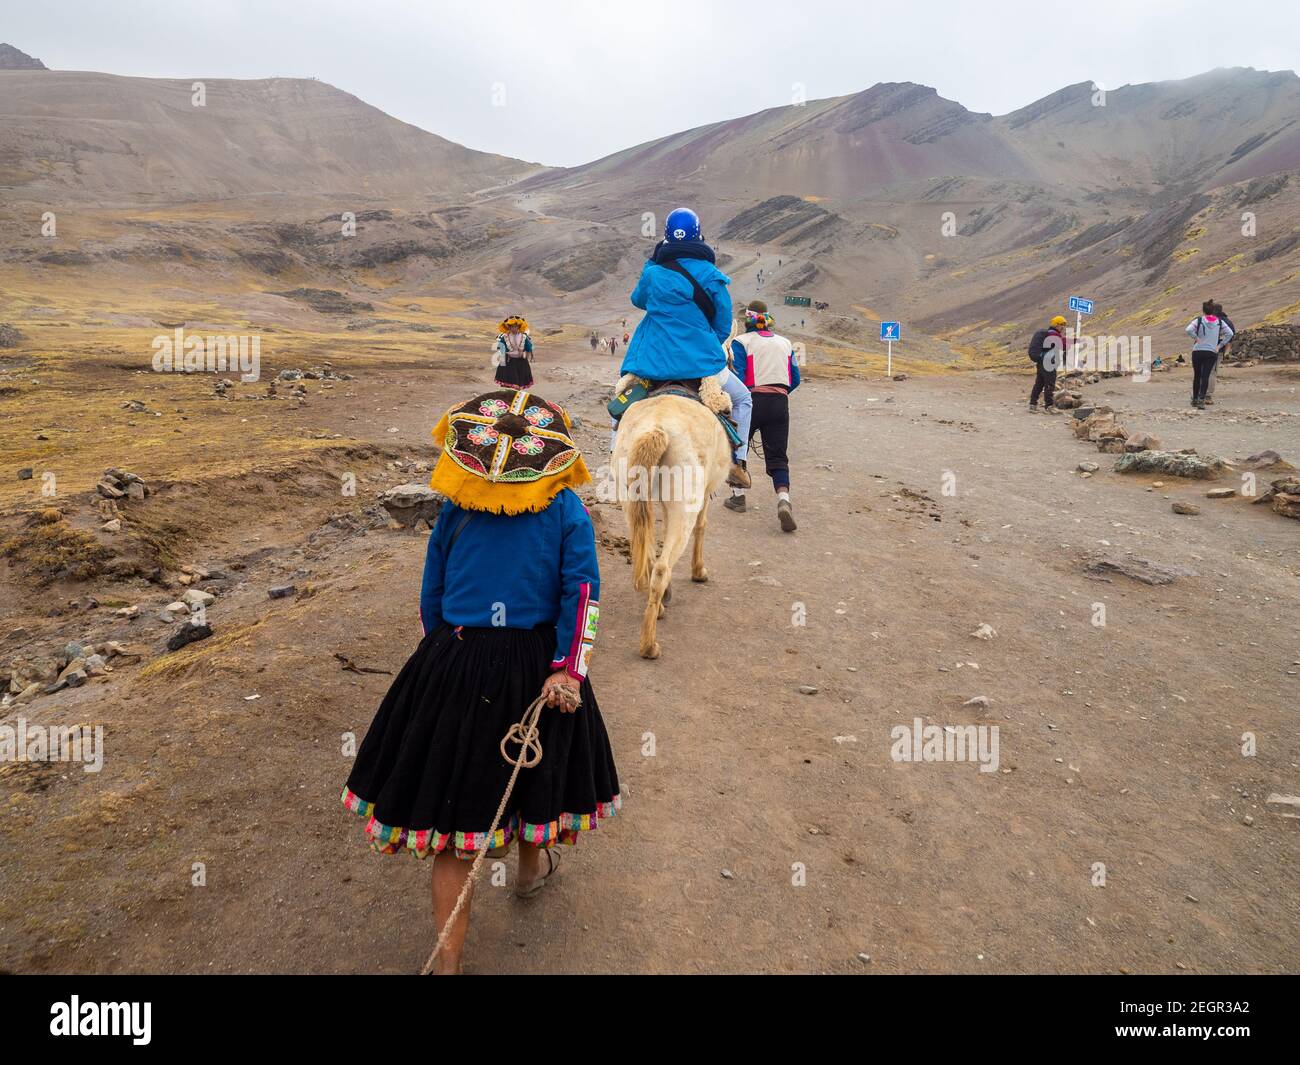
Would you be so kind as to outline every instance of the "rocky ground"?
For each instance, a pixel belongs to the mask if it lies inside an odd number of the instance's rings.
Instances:
[[[1079,386],[1085,406],[1110,408],[1129,436],[1231,462],[1204,479],[1112,470],[1121,458],[1070,431],[1081,419],[1025,411],[1028,376],[814,377],[795,394],[792,444],[798,533],[782,534],[761,476],[746,515],[714,509],[707,538],[708,585],[679,580],[660,632],[663,659],[645,663],[635,653],[641,604],[631,587],[621,513],[592,499],[602,546],[602,626],[592,674],[625,786],[623,813],[565,854],[557,880],[529,904],[485,880],[476,902],[466,961],[471,972],[771,972],[1284,971],[1293,967],[1300,931],[1296,876],[1299,791],[1300,524],[1243,494],[1253,472],[1261,494],[1300,457],[1300,368],[1261,366],[1223,371],[1215,408],[1189,410],[1190,370]],[[104,770],[30,763],[0,767],[0,965],[17,972],[414,972],[431,947],[427,865],[368,852],[357,820],[338,806],[349,734],[362,735],[388,683],[415,644],[423,536],[393,524],[380,494],[426,476],[436,413],[487,381],[484,354],[432,367],[398,354],[370,365],[334,357],[336,376],[214,387],[201,377],[127,382],[111,406],[75,407],[113,368],[83,364],[52,375],[70,406],[24,418],[16,430],[83,456],[54,497],[41,497],[42,458],[16,460],[34,476],[6,487],[0,533],[12,562],[0,599],[0,664],[34,693],[0,711],[0,722],[104,726]],[[598,467],[608,445],[600,408],[614,368],[573,333],[539,346],[538,391],[581,415],[578,439]],[[893,761],[891,729],[920,717],[927,726],[997,725],[999,766]],[[85,580],[41,583],[50,560],[84,567]],[[168,651],[199,613],[212,634]],[[1240,461],[1270,449],[1282,460],[1254,471]],[[133,451],[144,427],[163,447]]]

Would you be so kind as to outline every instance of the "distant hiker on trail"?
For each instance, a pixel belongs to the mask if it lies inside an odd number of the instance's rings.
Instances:
[[[1044,397],[1044,412],[1051,414],[1058,413],[1054,405],[1054,393],[1058,371],[1063,365],[1069,341],[1065,334],[1067,322],[1063,316],[1057,315],[1051,319],[1049,327],[1037,331],[1032,337],[1028,351],[1029,358],[1036,368],[1035,379],[1028,405],[1030,412],[1037,412],[1040,394]]]
[[[499,333],[494,347],[495,381],[500,386],[510,388],[527,388],[532,386],[533,378],[530,363],[534,351],[527,321],[518,315],[512,315],[499,323]]]
[[[617,337],[610,337],[610,346],[611,354],[617,355],[618,340]]]
[[[629,341],[630,335],[627,331],[623,335],[623,343],[626,345]]]
[[[591,350],[595,351],[597,349],[599,341],[597,334],[594,332],[589,336]]]
[[[1233,329],[1215,313],[1217,306],[1213,300],[1205,300],[1202,306],[1202,314],[1190,322],[1184,331],[1193,338],[1192,352],[1193,382],[1191,406],[1198,409],[1205,409],[1205,399],[1211,372],[1222,348],[1232,339]]]
[[[608,737],[587,673],[598,621],[600,581],[593,525],[574,488],[592,479],[569,431],[566,411],[532,393],[507,389],[487,393],[449,409],[433,431],[442,451],[429,486],[447,496],[429,538],[419,605],[424,637],[402,669],[376,712],[342,794],[343,806],[365,818],[365,833],[377,852],[431,857],[435,931],[448,930],[435,972],[459,973],[470,905],[447,927],[476,855],[504,858],[516,838],[520,843],[515,895],[528,899],[539,892],[558,865],[555,843],[570,843],[619,811],[622,799]],[[541,694],[546,697],[537,722],[540,760],[532,767],[515,741],[502,741]],[[494,820],[516,763],[523,766],[495,829]]]
[[[777,517],[784,532],[794,532],[797,527],[792,511],[788,454],[789,418],[789,394],[800,384],[800,375],[790,340],[772,331],[774,320],[762,300],[749,303],[745,316],[746,331],[731,342],[731,355],[736,374],[752,393],[753,406],[752,419],[746,438],[747,443],[756,431],[761,437],[766,472],[771,477],[777,498]],[[747,507],[743,488],[733,487],[732,495],[723,505],[734,511],[744,512]]]
[[[703,239],[699,216],[688,208],[677,208],[666,217],[664,239],[657,244],[630,297],[633,305],[646,312],[632,335],[619,375],[632,374],[654,385],[676,383],[698,393],[701,380],[713,376],[732,399],[734,421],[741,412],[736,405],[748,406],[749,392],[728,372],[726,355],[722,346],[732,329],[732,306],[728,286],[731,280],[715,266],[715,252]],[[749,486],[750,481],[744,465],[746,436],[741,432],[741,446],[733,449],[733,462],[728,484]]]
[[[1231,340],[1231,335],[1228,340],[1222,343],[1219,348],[1213,365],[1210,371],[1208,384],[1204,401],[1206,405],[1213,405],[1213,398],[1217,381],[1217,374],[1220,364],[1230,348]],[[1214,301],[1214,307],[1213,312],[1222,322],[1226,324],[1232,335],[1236,333],[1235,326],[1225,313],[1222,306],[1218,301]]]

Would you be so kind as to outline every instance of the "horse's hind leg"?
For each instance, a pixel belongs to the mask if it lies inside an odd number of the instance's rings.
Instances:
[[[706,499],[697,516],[694,527],[692,549],[692,564],[691,579],[695,582],[707,582],[709,573],[704,565],[703,543],[707,520],[708,500]]]
[[[661,652],[656,639],[658,619],[661,613],[665,595],[670,584],[672,568],[680,557],[686,545],[688,516],[682,504],[677,501],[664,506],[664,536],[663,545],[651,572],[649,593],[641,630],[640,655],[645,658],[657,658]]]

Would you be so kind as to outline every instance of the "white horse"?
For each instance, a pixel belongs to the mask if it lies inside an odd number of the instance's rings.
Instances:
[[[731,403],[713,378],[705,378],[701,386],[702,403],[681,396],[663,395],[632,403],[620,420],[612,460],[619,494],[629,526],[635,590],[649,593],[640,636],[640,655],[651,660],[659,657],[661,648],[656,639],[657,621],[670,597],[671,570],[684,550],[688,536],[693,534],[691,580],[702,583],[709,578],[703,562],[703,542],[710,496],[725,483],[732,460],[731,444],[715,413],[728,413]],[[654,503],[658,503],[664,522],[662,546],[656,556]],[[619,393],[634,379],[626,377],[619,384]]]

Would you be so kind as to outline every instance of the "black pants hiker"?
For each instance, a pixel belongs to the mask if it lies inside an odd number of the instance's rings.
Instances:
[[[785,391],[769,392],[755,391],[753,395],[753,406],[750,430],[750,442],[756,434],[760,435],[766,471],[777,490],[788,489],[790,485],[789,462],[787,453],[789,430],[789,396]]]
[[[1044,407],[1054,407],[1054,393],[1057,376],[1057,369],[1048,370],[1045,366],[1046,359],[1036,363],[1036,376],[1029,402],[1033,407],[1037,405],[1040,394],[1044,395]]]
[[[1214,351],[1193,350],[1192,354],[1193,370],[1192,402],[1203,402],[1206,396],[1211,373],[1218,357],[1218,352]]]

